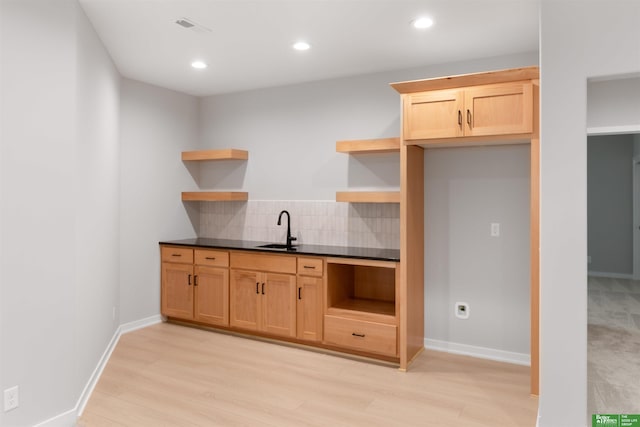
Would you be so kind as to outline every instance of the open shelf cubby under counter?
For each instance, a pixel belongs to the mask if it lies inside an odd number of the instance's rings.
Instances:
[[[397,324],[398,304],[396,280],[397,269],[395,262],[356,260],[347,260],[329,259],[327,263],[327,314],[391,324]]]

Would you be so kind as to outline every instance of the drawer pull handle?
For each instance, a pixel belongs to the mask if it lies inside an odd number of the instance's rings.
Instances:
[[[303,288],[299,287],[298,290],[298,299],[301,300],[301,289]]]
[[[170,256],[175,257],[180,257],[183,255],[179,254],[175,254],[175,253]]]
[[[263,281],[262,286],[262,295],[265,295],[265,284]]]
[[[470,128],[472,128],[472,124],[471,113],[469,109],[467,109],[467,124],[468,124]]]
[[[461,110],[458,110],[458,124],[461,128],[462,126],[462,115]]]
[[[303,268],[308,269],[317,269],[315,268],[317,267],[313,266],[304,265]]]
[[[197,277],[199,276],[195,275],[194,278],[194,287],[197,286],[198,286],[197,281]]]
[[[217,258],[213,257],[205,257],[205,259],[210,260],[214,260]]]
[[[192,275],[190,273],[188,276],[188,286],[192,285],[191,284],[191,279]]]
[[[366,337],[365,336],[365,334],[361,334],[357,333],[353,332],[355,333],[352,333],[352,336],[362,338]]]
[[[257,294],[261,293],[259,291],[259,282],[256,282],[256,294]]]

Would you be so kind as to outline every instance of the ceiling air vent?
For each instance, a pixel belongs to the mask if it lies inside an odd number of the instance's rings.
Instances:
[[[184,28],[189,29],[195,32],[200,33],[211,32],[211,29],[208,28],[188,18],[184,17],[175,21],[176,24]]]

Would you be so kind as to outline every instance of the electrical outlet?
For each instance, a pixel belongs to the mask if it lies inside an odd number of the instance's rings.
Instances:
[[[17,385],[8,389],[4,390],[4,411],[6,412],[14,409],[19,406],[19,389]]]
[[[491,237],[499,237],[500,235],[500,223],[491,223],[490,233]]]
[[[468,319],[469,317],[470,311],[469,304],[464,302],[456,302],[454,306],[454,312],[456,317],[462,319]]]

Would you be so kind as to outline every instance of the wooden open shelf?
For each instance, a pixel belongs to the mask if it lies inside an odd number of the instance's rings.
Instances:
[[[368,192],[360,191],[347,191],[345,192],[336,192],[336,201],[339,202],[362,203],[400,203],[400,191],[372,191]]]
[[[365,140],[344,140],[336,142],[336,152],[355,154],[362,153],[376,153],[395,152],[399,152],[400,148],[400,137],[395,137],[393,138],[367,139]]]
[[[182,192],[182,201],[244,201],[248,200],[248,192]]]
[[[216,149],[214,150],[208,150],[190,151],[182,152],[182,161],[198,161],[221,160],[248,160],[248,151],[235,149]]]
[[[371,299],[357,298],[347,298],[335,303],[330,307],[328,309],[328,313],[343,316],[345,311],[352,312],[362,312],[384,316],[389,316],[394,317],[396,305],[395,302],[384,301]]]

